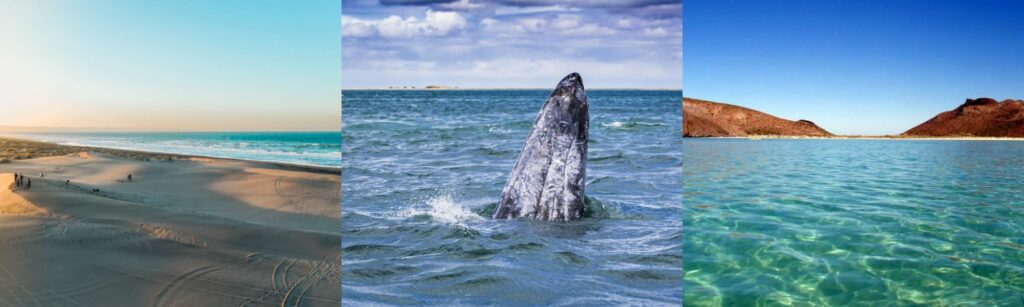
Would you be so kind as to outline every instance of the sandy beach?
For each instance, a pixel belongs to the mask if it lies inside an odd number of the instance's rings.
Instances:
[[[243,306],[247,305],[304,306],[338,306],[340,299],[339,173],[337,169],[49,144],[3,137],[0,146],[0,182],[0,306]],[[31,189],[14,185],[14,172],[23,174],[32,181]]]

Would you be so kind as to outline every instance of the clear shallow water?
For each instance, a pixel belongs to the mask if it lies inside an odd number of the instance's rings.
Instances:
[[[687,306],[747,306],[766,305],[835,306],[845,305],[1024,306],[1024,142],[851,140],[770,140],[684,139],[685,158],[684,183],[684,212],[685,302]]]
[[[628,304],[641,305],[679,305],[681,301],[682,256],[681,203],[682,156],[680,91],[588,91],[591,119],[586,192],[588,198],[587,217],[580,221],[561,223],[489,219],[536,115],[551,91],[345,91],[344,96],[344,172],[342,222],[342,296],[347,303],[419,304],[588,305]]]
[[[82,133],[21,133],[16,136],[69,145],[87,146],[202,156],[276,162],[309,165],[337,167],[341,165],[341,136],[339,132],[161,132],[84,132]]]

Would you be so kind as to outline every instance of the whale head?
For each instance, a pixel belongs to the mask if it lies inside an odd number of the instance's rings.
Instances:
[[[584,189],[589,123],[589,104],[581,76],[577,73],[571,73],[562,79],[552,92],[538,114],[534,124],[506,184],[494,214],[495,219],[512,218],[527,218],[540,220],[569,221],[579,219],[582,215],[584,208]]]

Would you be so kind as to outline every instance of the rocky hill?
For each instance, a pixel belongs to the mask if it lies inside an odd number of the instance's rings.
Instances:
[[[923,123],[903,133],[904,136],[968,136],[991,137],[1024,137],[1024,100],[1016,100],[1008,99],[1000,102],[990,98],[980,98],[976,99],[966,99],[965,103],[950,111],[943,112]]]
[[[733,105],[690,98],[683,98],[683,105],[684,122],[683,133],[684,137],[719,137],[759,135],[800,136],[831,136],[833,135],[810,121],[804,120],[792,121],[780,118],[751,109]]]

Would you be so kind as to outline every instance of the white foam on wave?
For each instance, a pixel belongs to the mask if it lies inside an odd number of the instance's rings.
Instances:
[[[493,126],[488,128],[488,132],[493,133],[506,133],[510,132],[510,130],[499,127],[495,127]]]
[[[606,122],[601,124],[601,126],[616,129],[621,129],[643,127],[658,127],[665,126],[664,123],[655,122],[633,121],[614,121],[610,122]]]
[[[447,224],[465,227],[468,222],[480,221],[484,218],[460,204],[450,192],[432,197],[423,204],[406,209],[400,217],[429,216],[431,220]]]
[[[624,122],[618,121],[613,121],[615,122],[601,124],[606,127],[620,128],[624,126],[625,124]]]

